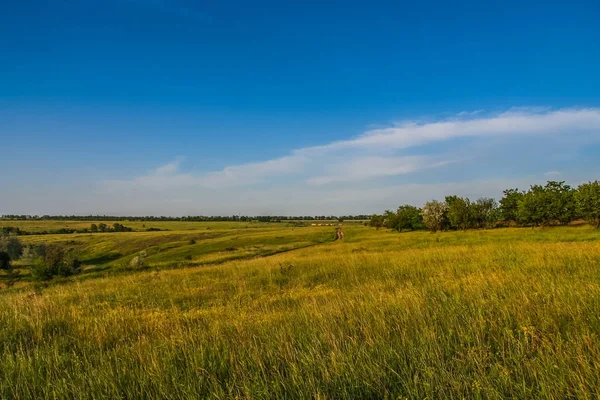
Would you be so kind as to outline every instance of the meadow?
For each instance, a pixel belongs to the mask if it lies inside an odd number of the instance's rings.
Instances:
[[[596,398],[600,397],[600,232],[590,227],[513,228],[451,232],[396,232],[353,224],[344,226],[345,240],[333,241],[335,227],[296,227],[286,224],[210,223],[146,223],[169,231],[22,236],[23,243],[58,242],[80,254],[85,266],[82,274],[41,285],[25,280],[10,288],[0,289],[0,398],[16,399],[63,398],[89,399],[136,398],[194,399],[201,398],[395,398],[554,398]],[[147,252],[144,268],[132,268],[129,262],[141,251]],[[25,275],[28,266],[19,265]]]

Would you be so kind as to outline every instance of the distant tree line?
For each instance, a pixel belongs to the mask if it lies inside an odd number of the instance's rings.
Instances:
[[[27,231],[23,230],[18,227],[7,226],[5,227],[0,227],[0,235],[36,235],[59,234],[87,233],[106,232],[132,232],[133,228],[125,226],[119,223],[115,223],[111,226],[103,223],[98,224],[91,224],[89,229],[87,228],[61,228],[52,230],[34,231]],[[145,231],[160,231],[163,229],[155,228],[149,228]]]
[[[566,225],[574,221],[582,219],[600,229],[600,181],[595,181],[582,184],[577,188],[573,188],[563,182],[549,181],[544,185],[532,185],[529,190],[508,189],[503,192],[503,196],[499,202],[491,198],[480,198],[474,201],[468,198],[451,195],[445,197],[444,201],[433,200],[426,203],[422,208],[406,205],[399,207],[395,212],[389,210],[380,215],[372,215],[368,225],[378,228],[386,227],[400,231],[427,229],[434,232],[441,230],[464,230],[474,228],[492,228],[500,226],[516,226],[543,227],[557,225]]]
[[[33,215],[21,215],[5,214],[0,218],[7,220],[49,220],[82,221],[131,221],[148,222],[175,221],[198,222],[251,222],[255,221],[262,222],[275,222],[304,220],[308,221],[321,220],[368,220],[370,215],[327,216],[323,215],[319,216],[244,216],[240,215],[224,216],[187,216],[177,217],[155,216],[117,216],[95,215],[84,216],[78,215],[45,215],[41,216]]]

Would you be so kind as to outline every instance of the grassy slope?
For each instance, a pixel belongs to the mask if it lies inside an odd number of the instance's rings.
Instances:
[[[0,398],[74,398],[200,398],[204,397],[293,398],[474,397],[497,398],[597,398],[600,394],[600,232],[588,228],[518,229],[430,234],[421,232],[401,234],[356,227],[346,229],[346,241],[317,244],[331,235],[331,228],[271,229],[247,231],[223,230],[223,235],[205,240],[214,251],[206,251],[201,241],[192,246],[198,261],[228,253],[217,250],[227,247],[288,246],[309,242],[312,247],[255,259],[240,260],[199,268],[151,271],[81,280],[50,287],[37,294],[27,287],[0,294]],[[101,234],[80,245],[91,255],[115,249],[125,253],[158,241],[168,249],[151,255],[158,264],[178,259],[189,245],[169,245],[189,241],[187,232],[113,234],[103,241]]]
[[[281,226],[277,225],[251,229],[242,224],[234,224],[224,223],[224,226],[217,226],[212,229],[180,230],[173,230],[166,232],[140,232],[21,236],[22,241],[26,244],[45,243],[54,243],[61,244],[75,252],[84,264],[86,274],[96,272],[117,271],[129,268],[130,261],[143,250],[147,255],[145,262],[155,268],[193,266],[221,263],[225,261],[264,256],[310,246],[330,240],[335,235],[331,227],[313,227],[295,228],[285,225]],[[16,265],[27,271],[27,265],[19,261]]]

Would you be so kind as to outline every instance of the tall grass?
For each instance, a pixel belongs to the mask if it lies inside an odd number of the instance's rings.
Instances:
[[[39,292],[27,287],[0,294],[0,398],[16,398],[316,398],[599,398],[600,386],[600,234],[588,228],[562,228],[543,230],[506,230],[436,234],[394,234],[358,228],[348,234],[346,242],[328,243],[268,257],[199,268],[146,272],[53,285]]]

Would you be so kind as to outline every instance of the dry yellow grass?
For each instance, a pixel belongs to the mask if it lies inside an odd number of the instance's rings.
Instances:
[[[356,227],[347,230],[345,242],[328,242],[270,256],[174,270],[153,270],[73,280],[36,290],[29,285],[0,294],[0,397],[13,398],[509,398],[597,398],[600,394],[600,233],[589,228],[518,229],[430,234],[422,232],[401,234]],[[283,229],[277,237],[296,237],[301,243],[310,234]],[[275,240],[264,231],[258,240]]]

